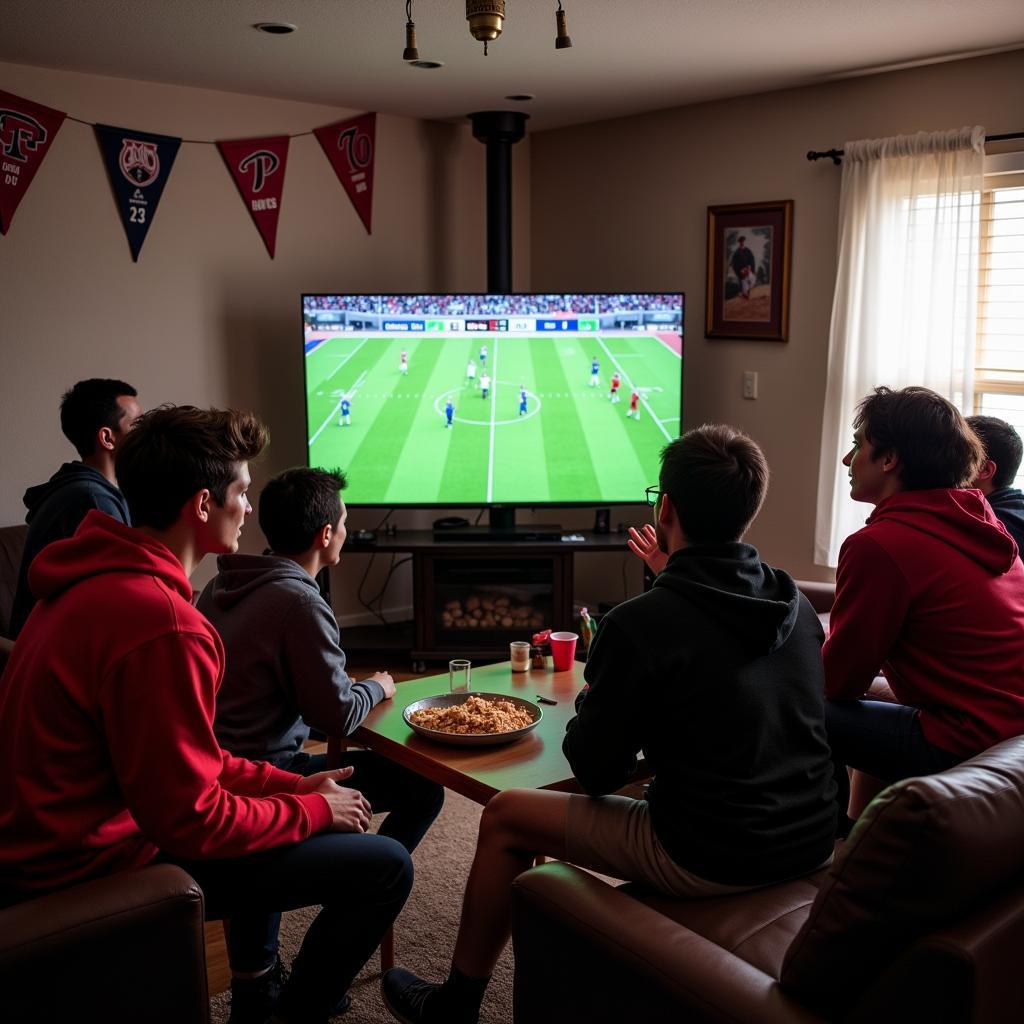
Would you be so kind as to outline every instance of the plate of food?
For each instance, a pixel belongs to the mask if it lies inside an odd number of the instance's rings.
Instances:
[[[544,714],[537,704],[523,698],[495,693],[474,693],[443,694],[418,700],[407,706],[403,713],[404,720],[418,735],[440,742],[458,745],[494,745],[512,742],[524,736],[536,727]]]

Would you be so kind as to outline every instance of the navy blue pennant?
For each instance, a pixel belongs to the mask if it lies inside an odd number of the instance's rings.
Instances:
[[[133,261],[137,262],[143,244],[151,224],[182,140],[178,138],[96,124],[95,130],[130,247]]]

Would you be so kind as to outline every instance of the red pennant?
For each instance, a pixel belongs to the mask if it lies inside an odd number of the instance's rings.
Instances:
[[[369,234],[371,229],[376,113],[370,113],[313,130]]]
[[[219,141],[217,145],[272,258],[275,252],[276,234],[285,174],[289,136],[228,141]]]
[[[14,214],[40,166],[67,114],[0,90],[0,234],[6,234]]]

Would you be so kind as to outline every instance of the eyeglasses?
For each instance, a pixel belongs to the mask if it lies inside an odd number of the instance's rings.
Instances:
[[[645,488],[645,496],[648,505],[652,507],[656,505],[659,498],[664,492],[656,487],[651,487]]]

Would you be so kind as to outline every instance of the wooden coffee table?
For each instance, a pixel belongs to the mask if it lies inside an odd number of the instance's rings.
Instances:
[[[570,671],[556,672],[549,668],[512,673],[509,662],[472,668],[472,691],[523,697],[536,703],[538,694],[558,702],[554,705],[540,703],[544,715],[536,728],[526,736],[509,744],[493,746],[455,746],[432,741],[415,734],[403,720],[403,709],[419,699],[449,692],[448,672],[399,683],[394,699],[378,704],[349,738],[349,743],[369,748],[480,804],[485,804],[498,792],[513,788],[527,788],[574,792],[580,790],[561,748],[567,722],[575,715],[574,700],[584,684],[584,663],[574,662]]]

